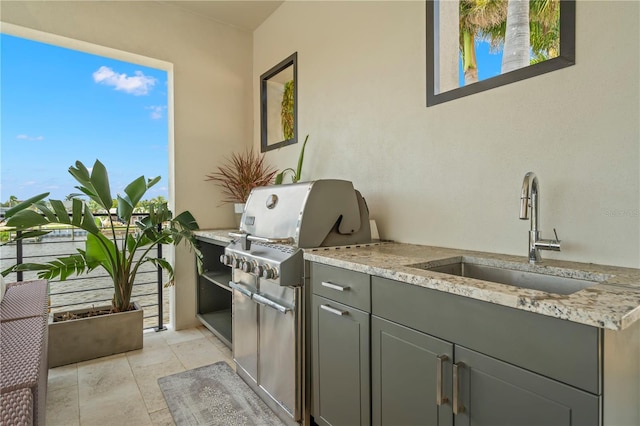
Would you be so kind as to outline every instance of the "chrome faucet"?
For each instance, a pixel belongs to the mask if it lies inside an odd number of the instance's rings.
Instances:
[[[531,210],[531,228],[529,232],[529,248],[528,255],[530,263],[535,263],[541,261],[539,250],[547,250],[560,251],[560,242],[554,228],[555,240],[541,239],[539,227],[539,204],[540,190],[538,180],[536,176],[532,171],[525,174],[523,182],[521,196],[520,219],[525,220],[529,219],[529,206]]]

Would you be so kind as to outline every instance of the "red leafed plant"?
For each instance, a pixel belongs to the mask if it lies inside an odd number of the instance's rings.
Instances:
[[[238,154],[236,153],[232,154],[229,164],[218,167],[218,171],[206,175],[208,181],[212,181],[221,188],[224,196],[223,203],[245,203],[252,189],[259,186],[265,186],[271,184],[275,175],[278,171],[272,167],[265,164],[264,155],[255,154],[253,150],[247,150],[243,153]]]

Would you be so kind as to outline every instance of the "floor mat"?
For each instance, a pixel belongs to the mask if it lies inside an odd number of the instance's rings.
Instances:
[[[232,369],[226,362],[222,361],[214,364],[159,378],[158,382],[176,425],[180,426],[195,425],[263,425],[283,426],[284,424]]]

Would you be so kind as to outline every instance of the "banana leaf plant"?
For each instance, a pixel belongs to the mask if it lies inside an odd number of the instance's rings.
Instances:
[[[72,205],[70,214],[65,208],[62,201],[51,199],[44,201],[50,193],[44,193],[28,199],[5,212],[6,226],[15,231],[23,231],[15,240],[42,236],[52,231],[45,228],[48,224],[65,224],[87,231],[87,238],[84,250],[77,248],[78,254],[61,257],[46,263],[29,263],[17,264],[1,272],[3,276],[18,271],[38,271],[38,278],[64,280],[71,276],[90,272],[99,267],[103,268],[112,279],[114,290],[112,312],[123,312],[133,308],[130,300],[136,275],[140,267],[148,262],[168,272],[169,281],[166,286],[174,283],[174,272],[171,264],[162,258],[154,257],[154,249],[158,244],[177,245],[183,242],[195,251],[199,268],[203,265],[193,232],[198,229],[197,222],[188,210],[174,217],[166,202],[149,206],[148,216],[131,223],[139,203],[147,191],[160,180],[160,176],[148,180],[142,175],[127,185],[122,195],[117,195],[117,220],[124,223],[125,229],[123,236],[116,234],[116,219],[110,213],[108,226],[102,228],[98,226],[87,202],[77,197],[84,195],[109,213],[113,201],[106,167],[97,159],[90,172],[80,160],[68,170],[79,184],[76,188],[83,194],[72,194]]]

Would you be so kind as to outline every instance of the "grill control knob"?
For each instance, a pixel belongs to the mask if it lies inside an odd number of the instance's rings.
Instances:
[[[253,270],[254,275],[261,277],[263,274],[264,269],[263,266],[259,265],[256,265]]]
[[[220,257],[220,262],[224,265],[229,265],[231,262],[231,258],[229,255],[223,254]]]
[[[233,256],[231,260],[230,265],[233,268],[239,268],[240,266],[240,261],[237,257]]]
[[[265,265],[265,266],[262,273],[262,277],[266,279],[273,279],[275,276],[275,272],[272,268],[267,265]]]
[[[240,263],[240,266],[243,271],[247,273],[251,272],[252,268],[252,266],[251,262],[246,260],[242,260]]]

